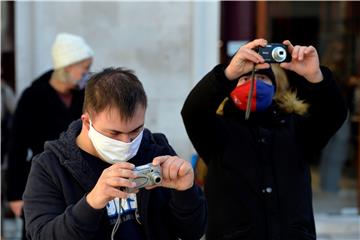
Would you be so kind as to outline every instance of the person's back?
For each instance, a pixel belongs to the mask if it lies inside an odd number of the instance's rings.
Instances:
[[[59,33],[56,38],[52,48],[53,65],[54,69],[45,73],[38,78],[22,93],[15,111],[11,133],[9,152],[9,162],[6,177],[6,182],[8,186],[6,195],[10,207],[16,216],[20,216],[23,204],[22,197],[30,167],[32,157],[41,152],[43,148],[45,141],[57,138],[62,131],[66,129],[71,122],[81,116],[84,93],[84,89],[78,87],[78,83],[82,81],[87,75],[93,60],[93,52],[81,37],[75,35],[64,33]]]

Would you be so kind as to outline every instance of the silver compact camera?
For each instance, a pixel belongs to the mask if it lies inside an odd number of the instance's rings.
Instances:
[[[289,53],[286,45],[278,43],[272,43],[268,44],[264,47],[259,47],[258,52],[264,59],[266,63],[275,63],[290,62],[291,60],[291,56]]]
[[[125,191],[130,193],[136,191],[136,189],[138,189],[143,188],[148,186],[159,185],[162,181],[162,177],[161,168],[159,165],[155,166],[150,163],[148,164],[147,164],[135,167],[133,171],[137,173],[137,177],[133,179],[130,179],[131,182],[135,182],[136,186],[133,188],[125,188]]]

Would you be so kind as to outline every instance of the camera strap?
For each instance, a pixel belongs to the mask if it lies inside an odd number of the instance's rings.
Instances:
[[[252,98],[254,90],[255,82],[255,65],[254,63],[250,79],[251,83],[251,84],[247,101],[247,103],[245,115],[245,120],[248,120],[250,115],[251,109]]]

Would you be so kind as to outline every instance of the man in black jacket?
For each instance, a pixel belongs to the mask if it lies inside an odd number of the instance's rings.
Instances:
[[[255,49],[266,46],[267,40],[257,39],[246,44],[239,49],[228,65],[218,65],[211,71],[196,85],[187,98],[182,110],[182,117],[189,136],[195,148],[208,167],[208,171],[205,186],[205,193],[209,209],[209,223],[206,235],[207,240],[219,239],[284,240],[315,240],[316,236],[312,204],[311,179],[308,163],[314,154],[320,150],[346,119],[346,109],[343,98],[328,69],[319,66],[319,59],[315,48],[311,46],[294,46],[288,41],[283,41],[291,56],[291,62],[284,62],[269,69],[270,65]],[[254,82],[253,95],[249,93],[252,78]],[[255,66],[257,71],[251,72]],[[223,99],[228,99],[224,104]],[[287,70],[286,74],[282,69]]]
[[[7,187],[6,197],[9,202],[9,206],[16,216],[21,216],[23,206],[22,195],[24,191],[27,178],[30,170],[31,160],[33,156],[43,151],[43,147],[46,140],[52,140],[58,138],[59,134],[67,128],[70,123],[81,116],[84,96],[83,84],[88,76],[88,73],[93,61],[93,51],[83,38],[74,34],[64,33],[59,33],[56,37],[52,47],[53,70],[48,71],[32,82],[31,86],[25,89],[19,100],[13,117],[12,128],[9,137],[9,142],[8,165],[5,183]]]
[[[207,220],[207,210],[205,201],[201,191],[194,183],[194,173],[190,163],[178,157],[163,134],[153,133],[144,127],[147,98],[141,83],[130,70],[109,68],[93,76],[89,81],[85,91],[84,110],[80,120],[73,122],[58,140],[50,141],[45,144],[45,151],[34,158],[23,198],[27,232],[31,239],[101,239],[142,240],[200,239],[204,233]],[[127,188],[137,188],[136,184],[132,179],[139,177],[133,167],[148,164],[161,168],[162,181],[156,185],[152,185],[129,192]]]

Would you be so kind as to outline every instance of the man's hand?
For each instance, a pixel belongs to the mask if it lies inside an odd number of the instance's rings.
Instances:
[[[24,203],[22,200],[18,200],[14,201],[10,201],[9,203],[9,206],[11,210],[14,214],[16,217],[20,217],[22,215],[22,211]]]
[[[250,42],[240,47],[235,55],[232,59],[230,63],[225,70],[225,75],[229,80],[233,80],[237,79],[242,75],[249,72],[253,69],[254,64],[256,64],[256,69],[261,69],[268,68],[271,66],[264,61],[263,57],[257,53],[254,49],[258,48],[260,46],[264,47],[268,42],[264,39],[257,39]]]
[[[319,66],[319,58],[316,49],[312,46],[298,46],[300,45],[293,46],[290,41],[286,40],[282,43],[288,46],[289,53],[291,54],[292,58],[291,62],[285,62],[280,64],[281,67],[295,72],[300,75],[306,78],[310,82],[315,83],[319,82],[323,80],[323,76]]]
[[[120,198],[124,198],[124,199],[128,197],[128,193],[120,190],[121,187],[135,187],[136,183],[130,181],[129,178],[135,178],[136,174],[133,170],[135,166],[133,164],[126,162],[120,162],[122,163],[117,163],[104,170],[98,180],[95,186],[91,191],[86,197],[88,204],[95,209],[100,209],[105,207],[108,202],[117,197]]]
[[[176,156],[171,156],[165,155],[167,156],[161,156],[154,158],[152,164],[155,165],[160,165],[162,172],[162,181],[160,186],[175,189],[181,191],[186,190],[192,187],[194,182],[194,172],[191,164],[187,161]]]

